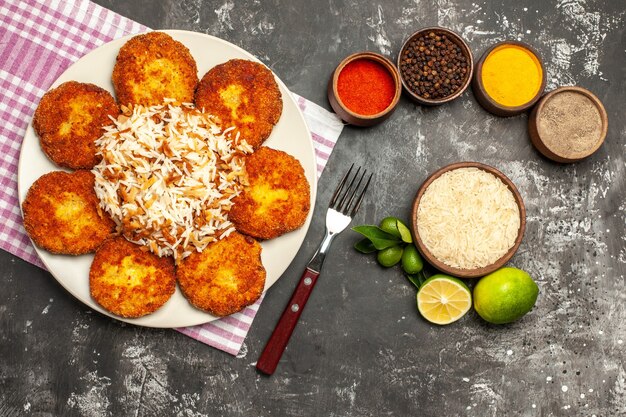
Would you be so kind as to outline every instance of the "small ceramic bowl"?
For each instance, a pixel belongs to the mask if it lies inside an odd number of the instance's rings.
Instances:
[[[476,162],[459,162],[444,167],[431,174],[424,182],[419,189],[413,204],[411,219],[411,228],[415,243],[419,251],[426,260],[430,264],[437,269],[445,273],[456,277],[467,278],[474,278],[481,277],[495,271],[503,266],[511,259],[521,244],[525,229],[526,219],[526,210],[521,195],[511,180],[498,170],[488,165]],[[473,269],[461,269],[450,266],[437,259],[428,249],[420,236],[418,228],[417,219],[418,209],[422,198],[426,190],[432,182],[443,174],[456,169],[474,167],[492,174],[498,178],[510,189],[513,194],[519,210],[520,218],[520,227],[514,244],[506,253],[493,263],[484,267]]]
[[[451,30],[441,27],[427,27],[419,30],[411,35],[404,43],[398,56],[397,64],[401,77],[404,90],[413,101],[421,105],[432,106],[440,105],[451,101],[459,97],[467,88],[471,82],[474,65],[473,57],[470,48],[461,36]],[[424,36],[428,36],[431,32],[438,36],[443,35],[461,49],[461,53],[466,57],[467,71],[459,89],[453,93],[442,98],[433,99],[424,97],[413,91],[409,86],[408,81],[402,71],[402,60],[405,52],[412,41]]]
[[[506,117],[518,115],[530,109],[540,98],[545,88],[546,82],[546,72],[543,63],[539,54],[534,48],[524,43],[517,41],[504,41],[495,44],[485,51],[485,52],[477,63],[472,82],[472,87],[475,97],[484,109],[497,116]],[[542,73],[542,80],[539,88],[536,94],[530,100],[523,104],[518,106],[506,106],[499,103],[492,98],[487,92],[483,83],[483,67],[486,59],[492,52],[499,48],[505,47],[511,45],[519,47],[526,50],[536,57]]]
[[[375,125],[387,119],[393,112],[397,106],[401,93],[401,84],[399,72],[390,60],[379,54],[372,52],[360,52],[351,55],[342,60],[333,73],[329,82],[327,90],[328,99],[331,106],[337,115],[346,123],[357,126],[366,127]],[[395,90],[393,98],[388,106],[383,110],[375,114],[367,115],[357,113],[349,109],[342,101],[337,88],[339,77],[343,69],[350,63],[359,60],[369,60],[377,63],[383,66],[389,73],[393,81]]]
[[[546,157],[554,161],[562,163],[570,163],[579,161],[588,157],[598,150],[605,140],[608,128],[608,117],[605,109],[601,101],[590,91],[580,87],[572,86],[567,86],[558,88],[543,96],[539,102],[533,109],[529,118],[528,128],[531,141],[538,151]],[[546,108],[546,104],[559,95],[567,92],[580,94],[587,98],[597,109],[599,114],[600,130],[596,141],[582,151],[572,151],[568,152],[552,147],[546,142],[546,138],[542,138],[541,130],[538,124],[540,119]],[[580,124],[582,128],[587,121],[576,118],[575,123]],[[568,136],[562,140],[572,139]]]

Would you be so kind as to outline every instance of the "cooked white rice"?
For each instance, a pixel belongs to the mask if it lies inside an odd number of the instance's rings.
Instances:
[[[211,242],[226,236],[235,230],[227,216],[234,198],[245,183],[244,155],[253,151],[245,141],[231,135],[233,127],[222,131],[212,116],[198,111],[191,103],[176,107],[167,101],[166,104],[150,107],[136,106],[131,109],[123,108],[123,112],[96,142],[102,160],[93,170],[96,179],[95,188],[101,207],[109,213],[127,239],[144,246],[160,256],[173,256],[177,260],[186,257],[194,250],[201,251]]]

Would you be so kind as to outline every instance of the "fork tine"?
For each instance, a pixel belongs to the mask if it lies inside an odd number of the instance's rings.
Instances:
[[[357,170],[351,178],[351,173],[354,167],[353,163],[342,179],[334,192],[330,202],[329,207],[347,216],[351,217],[355,215],[358,210],[373,176],[373,173],[370,174],[365,185],[361,188],[365,178],[368,174],[366,169],[361,172],[361,167],[357,167]]]
[[[361,168],[362,167],[358,167],[356,172],[345,191],[339,203],[336,208],[337,211],[344,212],[347,207],[345,204],[347,199],[349,195],[353,195],[356,189],[352,188],[355,182],[355,181],[359,175]],[[358,184],[357,187],[358,189]]]
[[[349,215],[350,217],[354,217],[354,216],[357,212],[360,206],[366,192],[371,181],[373,174],[374,173],[370,173],[369,177],[357,200],[355,205]]]
[[[346,182],[354,166],[354,162],[350,168],[344,176],[337,187],[332,196],[329,205],[330,207],[334,207],[335,204],[339,196],[340,195],[344,185]]]
[[[350,197],[346,205],[342,207],[342,208],[341,212],[347,215],[348,214],[350,210],[350,206],[351,206],[358,189],[359,189],[367,172],[365,169],[360,177],[358,182],[352,191],[350,195]],[[355,179],[356,181],[356,177],[355,175]],[[357,173],[358,175],[358,170]]]

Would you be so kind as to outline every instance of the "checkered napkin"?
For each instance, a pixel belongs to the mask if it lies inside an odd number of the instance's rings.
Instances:
[[[0,0],[0,115],[0,244],[0,248],[43,268],[42,264],[23,228],[17,192],[17,171],[20,148],[25,132],[40,99],[59,75],[78,59],[95,48],[109,41],[130,34],[147,31],[146,27],[86,0],[68,1],[25,0]],[[258,300],[255,304],[236,314],[202,325],[177,329],[186,335],[234,355],[238,353],[262,300]],[[343,125],[335,115],[301,97],[293,94],[305,117],[312,134],[317,160],[317,174],[320,175],[341,132]]]

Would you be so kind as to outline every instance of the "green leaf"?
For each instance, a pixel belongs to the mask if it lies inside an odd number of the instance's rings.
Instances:
[[[411,233],[409,229],[402,221],[398,220],[397,221],[397,228],[403,241],[406,243],[412,243],[413,241]]]
[[[407,279],[419,290],[421,283],[419,279],[419,274],[406,274]]]
[[[377,250],[369,238],[364,238],[355,243],[354,248],[358,251],[366,254],[374,252]]]
[[[421,271],[415,274],[406,274],[407,278],[418,290],[421,286],[426,280],[427,279],[423,271]]]
[[[378,250],[384,249],[402,244],[402,241],[400,240],[376,226],[368,225],[354,226],[352,230],[363,235],[371,241],[374,247]]]

